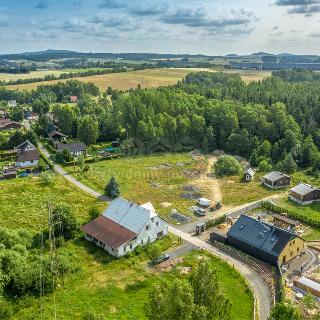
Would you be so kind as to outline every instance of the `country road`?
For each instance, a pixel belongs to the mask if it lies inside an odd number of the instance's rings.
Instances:
[[[201,249],[205,250],[222,259],[228,262],[232,265],[245,277],[255,296],[258,308],[259,320],[267,320],[270,313],[271,299],[271,295],[268,287],[258,274],[243,263],[224,253],[202,240],[192,236],[189,234],[170,225],[168,230],[172,233],[180,237],[185,241]],[[92,196],[107,202],[111,200],[106,196],[99,193],[90,188],[79,181],[66,172],[60,165],[55,163],[48,152],[40,142],[38,146],[40,150],[54,166],[54,170],[59,174],[85,192]]]

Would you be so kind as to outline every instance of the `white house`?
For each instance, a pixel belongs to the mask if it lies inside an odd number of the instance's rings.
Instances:
[[[11,100],[9,101],[8,102],[8,107],[16,107],[17,105],[17,104],[16,100]]]
[[[39,152],[38,152],[36,147],[28,140],[27,140],[15,148],[17,152],[17,156],[16,165],[18,167],[25,167],[23,168],[30,167],[34,167],[38,166],[39,158]]]
[[[244,176],[245,181],[249,182],[250,181],[254,178],[255,173],[253,169],[251,168],[249,168],[245,171]]]
[[[90,241],[101,247],[111,255],[116,257],[120,257],[133,250],[138,246],[142,246],[154,242],[159,239],[168,234],[168,225],[164,220],[159,217],[151,203],[147,203],[142,206],[119,197],[111,202],[107,208],[101,216],[83,226],[83,230],[85,233],[85,238]]]

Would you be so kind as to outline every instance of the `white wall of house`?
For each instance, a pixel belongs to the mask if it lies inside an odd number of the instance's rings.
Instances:
[[[113,256],[117,257],[121,257],[129,252],[133,251],[138,246],[144,246],[148,244],[148,243],[152,243],[168,234],[168,224],[162,219],[158,216],[156,216],[151,218],[144,226],[139,234],[137,238],[123,245],[118,248],[112,248],[105,244],[97,240],[86,234],[85,235],[85,239],[94,243],[98,246],[102,247],[106,252]]]
[[[38,166],[38,162],[39,162],[38,160],[35,160],[31,161],[27,161],[21,162],[17,161],[16,164],[17,167],[23,167],[21,168],[28,167],[34,167]]]

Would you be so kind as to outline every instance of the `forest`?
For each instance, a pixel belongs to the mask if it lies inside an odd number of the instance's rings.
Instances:
[[[136,153],[149,153],[161,151],[177,152],[201,147],[205,152],[218,149],[250,159],[251,165],[265,171],[275,168],[288,173],[294,172],[297,168],[310,168],[311,173],[318,174],[320,167],[320,155],[318,150],[320,146],[320,94],[319,90],[320,82],[316,81],[291,82],[282,80],[278,75],[259,82],[244,84],[239,75],[220,73],[199,72],[191,73],[181,82],[174,86],[146,90],[139,88],[125,92],[109,89],[99,97],[99,90],[94,84],[86,84],[73,80],[48,86],[40,86],[37,90],[30,93],[23,91],[10,91],[0,88],[0,100],[16,99],[20,103],[30,103],[34,111],[41,115],[49,111],[50,106],[57,119],[61,131],[67,135],[78,138],[88,145],[100,141],[121,140],[123,149],[132,150]],[[39,135],[45,135],[52,126],[46,116],[41,116],[36,130]],[[80,98],[77,104],[64,106],[60,103],[67,102],[70,95],[76,95]],[[290,71],[294,74],[301,71]]]

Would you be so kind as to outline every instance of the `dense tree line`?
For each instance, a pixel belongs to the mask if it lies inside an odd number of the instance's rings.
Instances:
[[[59,82],[54,84],[48,85],[41,85],[35,90],[30,91],[22,90],[12,91],[14,90],[9,90],[3,87],[0,87],[0,101],[16,100],[18,104],[31,104],[35,112],[39,112],[39,110],[44,109],[44,110],[48,109],[48,104],[59,102],[69,102],[71,94],[80,98],[85,94],[89,94],[93,96],[98,96],[100,92],[99,88],[92,83],[84,83],[80,81],[74,80],[69,80],[65,82]],[[46,106],[43,109],[42,105]]]
[[[287,82],[296,82],[315,81],[319,81],[320,79],[320,73],[315,71],[303,70],[276,70],[278,71],[273,71],[271,75],[276,76]]]

